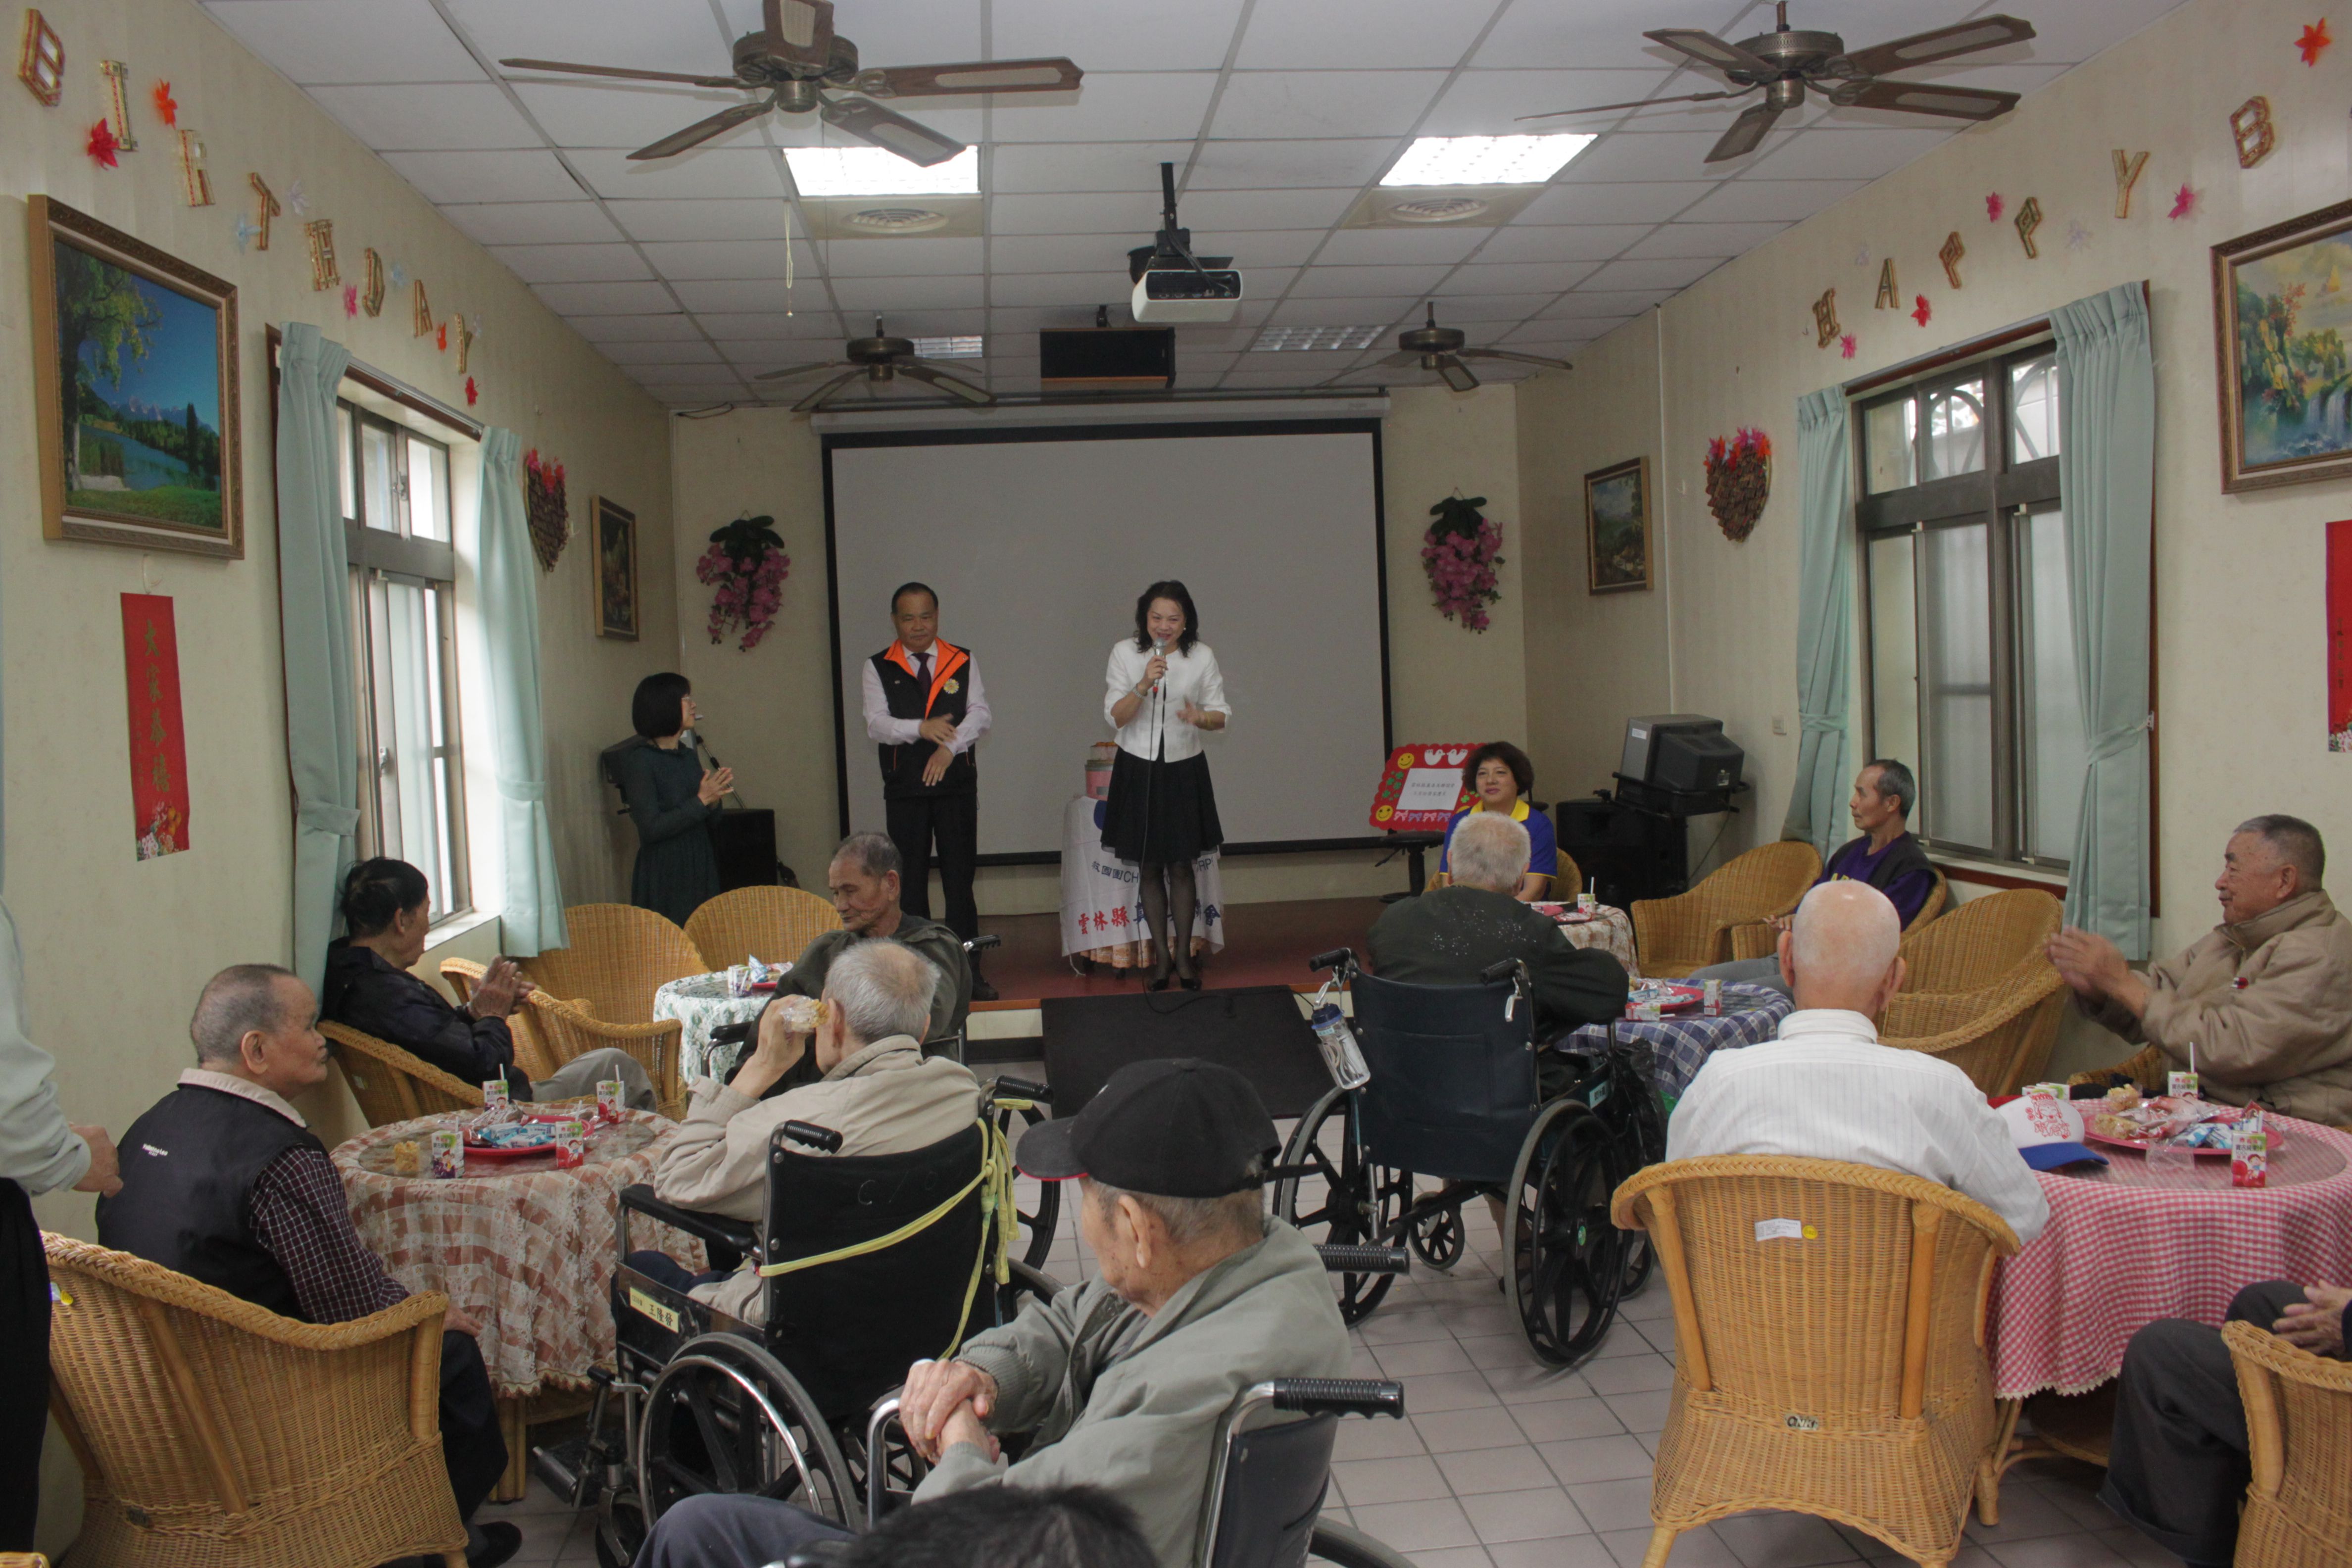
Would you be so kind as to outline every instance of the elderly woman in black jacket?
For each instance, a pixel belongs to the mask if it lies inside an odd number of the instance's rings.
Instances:
[[[652,1109],[655,1093],[646,1069],[625,1052],[612,1047],[584,1053],[536,1086],[516,1064],[509,1016],[531,988],[510,959],[499,957],[490,966],[466,1007],[453,1006],[436,988],[409,972],[423,955],[430,920],[428,885],[421,870],[401,860],[379,858],[359,863],[345,876],[340,906],[348,933],[328,948],[320,1016],[388,1042],[472,1086],[504,1077],[516,1100],[554,1100],[593,1095],[597,1081],[622,1079],[631,1106]]]

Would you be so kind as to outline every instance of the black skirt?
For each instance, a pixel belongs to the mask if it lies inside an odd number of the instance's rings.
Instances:
[[[1223,837],[1206,755],[1199,753],[1178,762],[1147,761],[1120,748],[1116,755],[1104,818],[1104,845],[1123,860],[1153,863],[1189,862],[1222,845]]]

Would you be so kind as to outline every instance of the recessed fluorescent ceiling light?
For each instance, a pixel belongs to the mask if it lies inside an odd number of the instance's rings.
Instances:
[[[1295,326],[1265,328],[1251,346],[1252,352],[1360,350],[1378,342],[1383,331],[1380,326]]]
[[[962,195],[978,193],[976,149],[970,147],[945,163],[925,168],[881,148],[787,148],[785,155],[801,195],[809,197],[888,195]]]
[[[983,357],[983,337],[977,335],[918,337],[912,340],[917,356],[928,360],[960,359],[976,359]]]
[[[1531,135],[1430,137],[1417,139],[1381,181],[1381,185],[1447,186],[1542,184],[1597,138],[1593,133]]]

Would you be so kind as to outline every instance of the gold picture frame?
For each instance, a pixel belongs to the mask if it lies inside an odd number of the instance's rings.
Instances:
[[[598,637],[636,641],[641,634],[641,602],[638,595],[637,524],[634,512],[601,494],[592,499],[592,584],[595,598],[596,630]]]
[[[48,196],[27,197],[35,397],[44,536],[234,559],[243,558],[237,288]]]
[[[2344,285],[2352,269],[2352,203],[2344,201],[2211,247],[2222,488],[2225,494],[2352,476],[2352,366],[2347,366],[2343,343],[2352,333],[2352,291]]]
[[[1650,470],[1646,456],[1588,472],[1584,478],[1589,593],[1593,595],[1649,589],[1653,586]]]

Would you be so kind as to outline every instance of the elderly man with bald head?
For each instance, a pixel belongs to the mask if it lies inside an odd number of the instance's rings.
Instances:
[[[1937,1182],[1985,1205],[2008,1222],[2022,1245],[2037,1237],[2048,1220],[2048,1204],[2005,1123],[1963,1071],[1937,1058],[1880,1045],[1874,1020],[1903,982],[1899,916],[1888,898],[1866,883],[1849,880],[1819,884],[1806,896],[1779,945],[1779,963],[1797,1005],[1773,1041],[1713,1054],[1689,1085],[1668,1125],[1668,1159],[1716,1154],[1769,1154],[1833,1160],[1900,1171]]]
[[[2111,941],[2071,927],[2050,940],[2048,955],[2089,1016],[2128,1040],[2156,1046],[2176,1068],[2198,1070],[2206,1097],[2238,1105],[2254,1101],[2288,1115],[2331,1125],[2352,1123],[2352,927],[2322,888],[2326,849],[2316,828],[2298,818],[2274,813],[2241,823],[2226,846],[2223,869],[2214,883],[2223,921],[2177,957],[2135,973]]]

